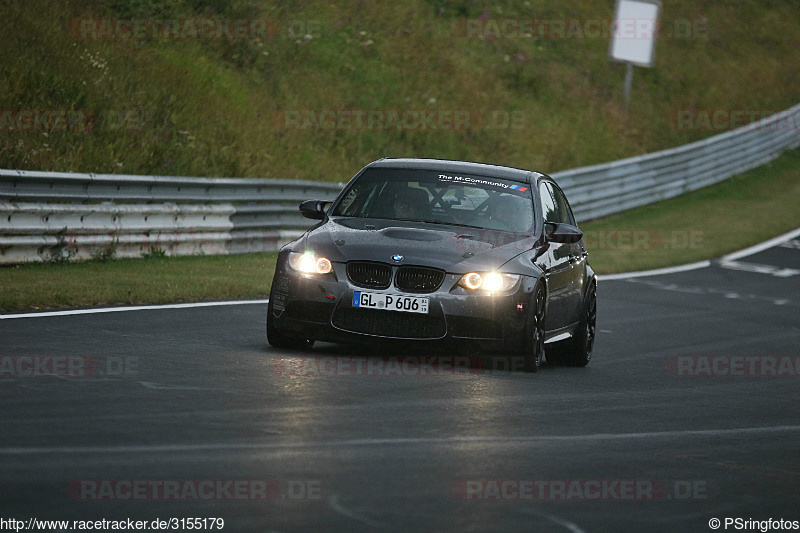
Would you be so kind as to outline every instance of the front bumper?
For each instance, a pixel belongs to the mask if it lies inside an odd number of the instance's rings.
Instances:
[[[404,292],[392,286],[382,291],[356,286],[347,277],[345,265],[334,263],[334,273],[323,275],[312,275],[298,273],[279,263],[273,282],[270,298],[273,324],[276,328],[317,340],[332,342],[374,342],[389,339],[438,343],[450,341],[473,343],[484,349],[495,349],[507,352],[519,350],[523,345],[528,313],[528,307],[536,279],[522,275],[520,281],[512,291],[501,293],[470,292],[457,284],[462,274],[447,274],[439,289],[434,292],[422,294]],[[430,298],[429,313],[422,314],[352,307],[353,291],[365,291]]]

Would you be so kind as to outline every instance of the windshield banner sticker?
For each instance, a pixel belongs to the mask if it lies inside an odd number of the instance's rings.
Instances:
[[[528,191],[530,187],[526,187],[519,185],[512,185],[491,179],[468,176],[452,176],[444,174],[438,174],[438,179],[441,184],[453,184],[478,186],[483,185],[510,191],[518,192],[522,193]]]

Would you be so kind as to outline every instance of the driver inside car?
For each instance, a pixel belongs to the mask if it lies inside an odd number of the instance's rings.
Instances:
[[[500,197],[493,200],[486,211],[486,215],[492,227],[498,229],[518,230],[519,221],[515,215],[519,212],[513,202],[513,198],[509,197]]]
[[[411,219],[418,220],[422,218],[424,212],[423,208],[428,205],[428,195],[424,190],[415,188],[406,188],[400,190],[395,197],[393,204],[394,212],[394,217],[398,219]]]

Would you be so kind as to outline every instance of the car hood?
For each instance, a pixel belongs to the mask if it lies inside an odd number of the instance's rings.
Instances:
[[[310,230],[291,247],[297,251],[310,250],[335,262],[361,260],[408,265],[424,265],[442,269],[454,273],[491,270],[498,268],[519,254],[531,250],[535,243],[534,237],[526,234],[429,223],[374,219],[352,218],[334,218]],[[396,255],[403,255],[402,262],[396,262],[391,259]]]

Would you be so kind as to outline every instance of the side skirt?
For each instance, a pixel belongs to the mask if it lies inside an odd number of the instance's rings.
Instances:
[[[574,336],[575,332],[579,326],[581,322],[576,322],[569,325],[558,329],[546,332],[545,339],[545,344],[554,343],[562,341],[570,338]]]

